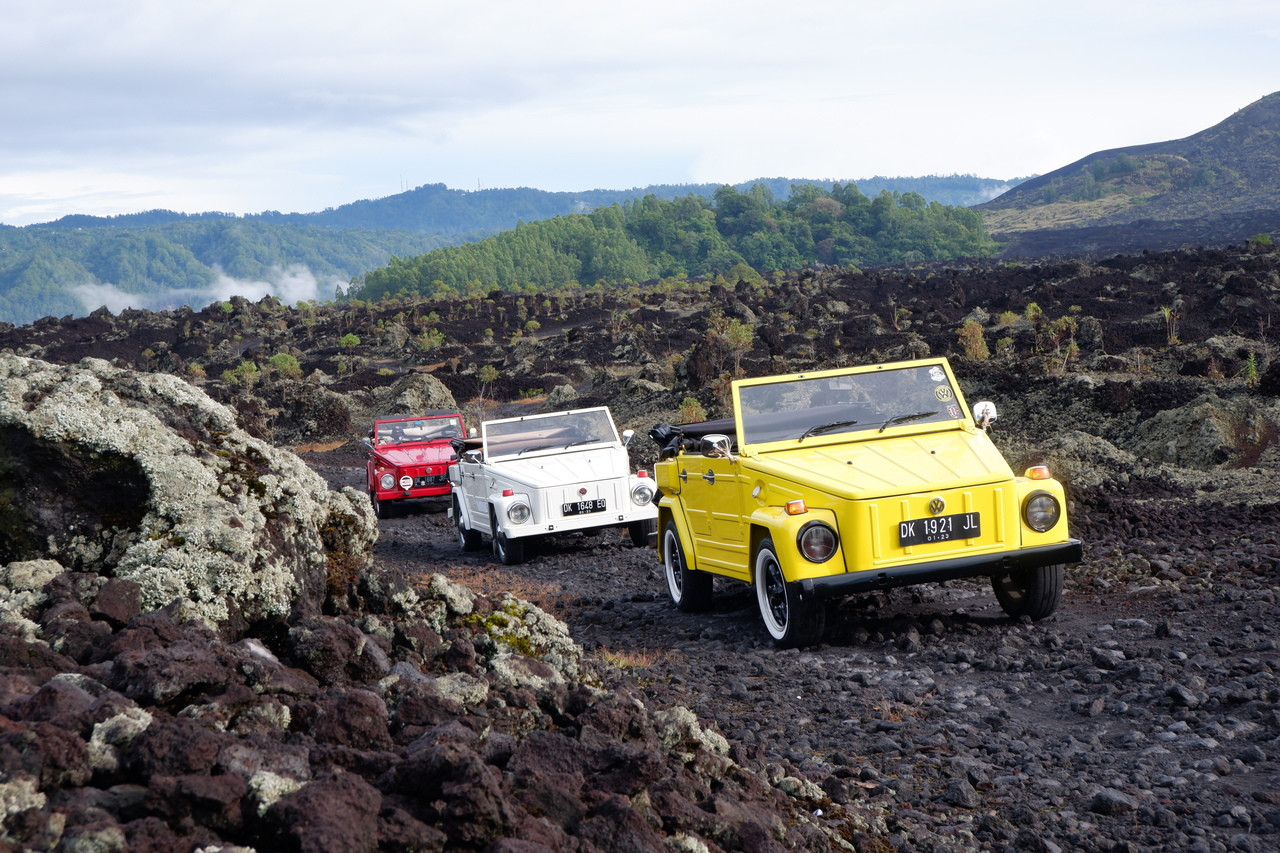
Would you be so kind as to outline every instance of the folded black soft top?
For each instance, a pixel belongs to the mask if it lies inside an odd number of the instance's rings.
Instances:
[[[459,438],[454,438],[450,439],[450,444],[457,455],[461,456],[465,451],[482,448],[483,444],[482,438],[477,437]]]
[[[724,434],[733,437],[736,431],[734,418],[723,418],[714,420],[676,425],[665,423],[659,423],[649,431],[649,435],[659,447],[663,458],[676,454],[682,446],[689,448],[694,446],[702,437],[712,434]]]

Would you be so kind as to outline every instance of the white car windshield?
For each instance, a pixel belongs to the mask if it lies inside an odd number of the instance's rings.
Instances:
[[[745,444],[793,440],[800,442],[814,436],[843,432],[870,430],[880,431],[899,424],[938,422],[963,418],[964,414],[945,371],[937,365],[924,365],[862,373],[806,378],[793,378],[765,384],[744,385],[738,388],[739,413]]]
[[[486,458],[530,454],[546,451],[558,451],[617,441],[617,432],[606,409],[595,409],[534,416],[502,421],[489,422],[484,425],[484,450]]]

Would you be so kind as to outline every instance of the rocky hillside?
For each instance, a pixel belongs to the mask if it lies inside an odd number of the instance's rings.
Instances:
[[[853,271],[837,268],[742,281],[731,287],[692,282],[686,286],[591,292],[571,296],[503,293],[452,301],[393,300],[292,310],[271,299],[214,304],[202,310],[97,312],[86,318],[45,319],[27,327],[0,327],[0,349],[60,364],[96,356],[121,367],[179,375],[235,409],[248,431],[281,446],[350,440],[373,413],[411,410],[420,403],[422,377],[431,376],[476,414],[497,404],[564,405],[583,400],[617,404],[628,426],[647,429],[654,414],[673,411],[692,396],[712,415],[722,411],[723,375],[736,369],[750,375],[929,354],[965,355],[959,334],[963,321],[976,320],[989,360],[961,359],[961,371],[997,369],[1041,381],[1085,370],[1092,376],[1139,383],[1176,377],[1220,378],[1231,392],[1272,387],[1279,257],[1274,249],[1238,247],[1032,264],[991,263]],[[746,339],[731,340],[735,323],[753,331]]]
[[[1183,247],[1209,246],[1242,241],[1257,234],[1280,234],[1280,93],[1275,93],[1259,100],[1212,127],[1183,139],[1102,151],[1024,183],[997,198],[979,206],[991,236],[1006,244],[1003,256],[1094,255]]]
[[[1274,850],[1280,831],[1276,607],[1280,600],[1280,371],[1273,318],[1280,317],[1280,252],[1240,247],[1049,263],[813,272],[713,286],[553,296],[497,294],[453,304],[398,301],[290,311],[271,300],[161,313],[125,312],[2,330],[0,357],[0,849],[134,850],[971,850]],[[747,594],[725,588],[713,614],[684,615],[666,605],[652,554],[602,539],[553,542],[517,570],[458,550],[445,514],[427,507],[374,526],[362,494],[360,437],[371,415],[459,402],[470,420],[502,412],[603,402],[637,432],[696,408],[720,415],[726,378],[922,355],[951,355],[967,396],[1000,404],[998,442],[1015,466],[1046,460],[1069,487],[1073,531],[1087,543],[1086,563],[1072,570],[1060,613],[1033,626],[990,615],[979,588],[962,583],[840,602],[822,646],[780,653],[764,642]],[[635,442],[637,462],[657,449]]]

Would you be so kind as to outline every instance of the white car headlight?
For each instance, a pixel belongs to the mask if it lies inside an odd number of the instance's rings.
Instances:
[[[379,485],[382,490],[390,490],[394,488],[395,484],[395,479],[393,475],[389,473],[383,473],[379,478]]]
[[[514,503],[507,507],[507,515],[510,521],[516,524],[522,524],[528,521],[531,516],[531,509],[526,503]]]
[[[642,506],[647,505],[653,500],[654,494],[653,488],[648,483],[638,483],[631,489],[631,499],[633,503]]]

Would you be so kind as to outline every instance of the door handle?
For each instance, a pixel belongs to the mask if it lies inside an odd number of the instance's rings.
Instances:
[[[710,484],[714,484],[715,480],[715,474],[713,470],[709,470],[701,477]]]
[[[688,477],[687,471],[681,470],[678,476],[682,481],[687,481]]]

